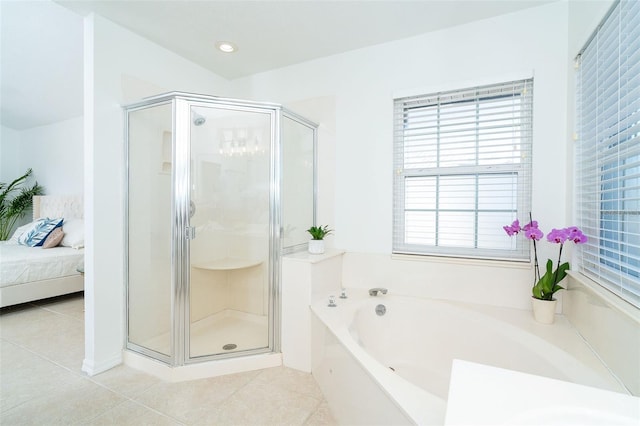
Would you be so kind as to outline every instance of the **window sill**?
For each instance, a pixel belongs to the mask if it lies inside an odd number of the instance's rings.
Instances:
[[[481,259],[454,257],[427,255],[401,254],[391,253],[391,260],[413,261],[433,263],[441,263],[459,265],[466,265],[490,267],[495,267],[519,269],[525,269],[530,270],[532,266],[531,262]]]
[[[633,305],[627,302],[618,296],[601,286],[596,282],[587,277],[581,273],[576,271],[571,270],[566,273],[580,285],[599,298],[605,303],[628,317],[639,324],[640,324],[640,310]]]

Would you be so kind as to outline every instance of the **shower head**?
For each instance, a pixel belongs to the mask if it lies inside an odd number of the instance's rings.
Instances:
[[[202,125],[206,122],[206,118],[201,115],[194,113],[193,116],[193,124],[196,126],[200,126]]]

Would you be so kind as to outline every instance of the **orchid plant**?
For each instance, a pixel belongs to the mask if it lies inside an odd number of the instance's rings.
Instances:
[[[547,235],[547,241],[552,243],[559,244],[558,267],[553,271],[553,260],[547,259],[545,274],[541,276],[538,262],[536,242],[541,240],[545,234],[538,228],[538,222],[533,220],[530,214],[530,222],[521,228],[518,218],[512,224],[502,227],[510,237],[523,231],[525,237],[533,242],[534,252],[534,285],[532,289],[532,293],[534,298],[542,300],[553,300],[553,294],[558,291],[564,289],[559,284],[565,276],[570,267],[569,262],[561,263],[562,252],[564,243],[568,241],[572,241],[576,244],[582,244],[587,242],[587,238],[578,227],[572,226],[567,228],[557,229],[552,229]]]

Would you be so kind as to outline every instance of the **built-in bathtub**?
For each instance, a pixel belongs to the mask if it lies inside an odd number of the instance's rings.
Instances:
[[[347,290],[348,299],[337,299],[337,307],[328,307],[325,300],[313,304],[312,341],[312,370],[337,420],[344,424],[444,424],[452,361],[459,359],[618,392],[625,392],[624,388],[602,363],[567,320],[558,315],[554,325],[537,324],[529,311],[437,300],[411,298],[388,295],[369,296],[365,289]],[[375,308],[384,304],[385,315],[378,315]]]

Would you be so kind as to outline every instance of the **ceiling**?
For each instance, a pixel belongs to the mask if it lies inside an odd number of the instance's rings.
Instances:
[[[149,1],[91,0],[21,1],[0,0],[2,30],[1,121],[4,126],[16,129],[23,129],[82,115],[82,17],[93,11],[228,79],[233,79],[363,47],[395,40],[541,5],[553,0],[384,0],[339,1],[317,0],[203,1],[187,0]],[[215,49],[215,41],[231,41],[239,47],[237,52],[228,55]]]
[[[14,1],[0,0],[0,124],[10,128],[20,130],[60,121],[81,115],[83,111],[83,26],[81,17],[57,5],[47,1]]]

